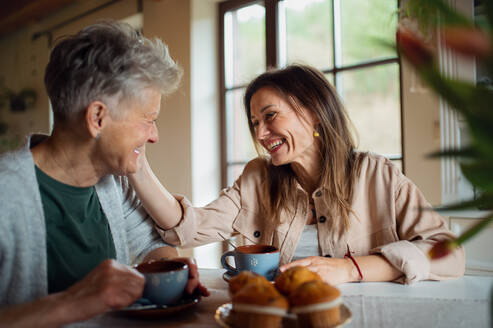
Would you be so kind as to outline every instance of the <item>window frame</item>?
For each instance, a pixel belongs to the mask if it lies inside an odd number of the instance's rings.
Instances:
[[[248,163],[243,161],[235,162],[228,162],[227,143],[226,108],[226,92],[246,87],[246,85],[235,85],[226,89],[225,80],[225,47],[224,28],[225,24],[224,19],[225,15],[228,11],[237,10],[256,3],[262,4],[265,8],[266,69],[273,67],[279,67],[279,47],[278,3],[284,0],[227,0],[219,3],[218,28],[219,63],[220,119],[220,144],[221,184],[222,188],[228,187],[228,167],[233,165],[244,164]],[[369,67],[375,67],[393,63],[397,63],[399,67],[399,93],[401,148],[401,156],[387,156],[391,160],[401,160],[402,173],[405,173],[404,148],[404,123],[402,77],[402,66],[400,54],[393,57],[375,59],[349,65],[339,65],[336,53],[337,47],[336,43],[335,14],[333,14],[332,21],[332,34],[333,32],[332,45],[334,50],[333,63],[333,68],[329,69],[321,70],[324,74],[333,74],[334,78],[334,86],[337,90],[337,74],[341,72],[359,69]],[[332,12],[335,13],[334,7],[338,5],[341,0],[332,0]],[[397,8],[400,8],[400,0],[395,0],[397,3]]]

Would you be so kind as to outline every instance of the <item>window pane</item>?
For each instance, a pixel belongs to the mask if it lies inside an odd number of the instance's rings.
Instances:
[[[327,79],[332,86],[335,86],[334,75],[333,73],[328,73],[324,74],[326,79]]]
[[[378,40],[394,43],[397,23],[397,1],[387,0],[340,0],[341,12],[341,25],[342,34],[341,38],[342,48],[342,64],[347,65],[378,58],[397,56],[394,50],[382,45]],[[360,13],[356,18],[354,13]]]
[[[280,60],[281,64],[289,64],[295,62],[307,64],[314,66],[320,69],[327,69],[333,67],[332,25],[332,8],[329,0],[284,0],[280,6],[280,26],[279,30],[281,42]]]
[[[243,102],[244,89],[238,89],[226,92],[226,126],[227,148],[227,159],[228,163],[235,162],[246,162],[253,158],[257,155],[251,139],[246,116],[244,111]]]
[[[227,165],[227,186],[232,186],[235,181],[241,174],[246,164],[247,163],[243,164]]]
[[[399,82],[399,67],[397,63],[384,65],[339,73],[338,88],[346,108],[359,136],[359,145],[358,149],[371,151],[385,155],[401,155],[401,128]]]
[[[256,76],[265,71],[266,67],[265,52],[265,8],[257,3],[225,14],[225,28],[224,32],[225,40],[225,59],[226,87],[229,88],[247,83]]]

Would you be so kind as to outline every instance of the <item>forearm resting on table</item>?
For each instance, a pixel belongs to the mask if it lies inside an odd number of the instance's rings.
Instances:
[[[35,327],[39,328],[48,327],[56,327],[70,323],[87,319],[77,306],[73,306],[73,301],[69,299],[65,293],[63,292],[49,295],[41,299],[31,302],[23,304],[4,307],[0,308],[0,327]]]
[[[350,281],[371,281],[375,282],[382,281],[392,281],[398,278],[404,274],[401,271],[397,269],[386,259],[380,255],[370,255],[366,256],[358,256],[354,258],[360,269],[363,276],[362,280],[355,264],[349,258],[345,259],[350,262],[351,266],[350,277]]]
[[[129,176],[130,181],[135,189],[147,212],[153,218],[157,225],[164,229],[170,229],[176,226],[182,217],[182,209],[179,203],[163,186],[153,172],[146,160],[145,163],[139,171]]]

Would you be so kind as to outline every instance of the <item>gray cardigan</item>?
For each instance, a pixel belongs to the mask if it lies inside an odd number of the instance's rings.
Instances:
[[[0,155],[0,305],[24,303],[47,295],[47,266],[45,221],[33,158],[29,149],[47,136],[34,135],[29,138],[27,143],[22,149]],[[155,249],[166,245],[155,231],[153,222],[144,210],[134,191],[125,177],[113,176],[104,176],[96,186],[96,190],[102,208],[108,220],[115,247],[117,261],[127,264],[139,263],[146,254]]]

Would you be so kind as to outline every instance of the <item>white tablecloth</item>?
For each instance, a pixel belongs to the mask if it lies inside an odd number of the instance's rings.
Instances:
[[[412,285],[403,285],[395,283],[357,283],[345,284],[338,286],[344,297],[344,301],[352,313],[352,320],[345,328],[369,328],[450,327],[484,328],[491,327],[489,319],[490,295],[493,285],[493,277],[467,276],[456,280],[437,282],[428,281],[416,283]],[[150,320],[128,318],[109,314],[100,316],[86,322],[72,325],[74,327],[218,327],[214,319],[214,313],[218,306],[230,301],[227,290],[227,283],[221,278],[224,270],[216,269],[200,269],[201,279],[211,292],[211,296],[203,299],[193,308],[188,311],[166,318]]]
[[[460,279],[440,282],[428,281],[421,282],[411,285],[403,285],[388,283],[372,283],[344,284],[339,287],[344,297],[344,302],[352,312],[352,320],[348,327],[388,328],[403,327],[465,327],[469,328],[490,327],[490,295],[493,285],[493,277],[466,276]]]

